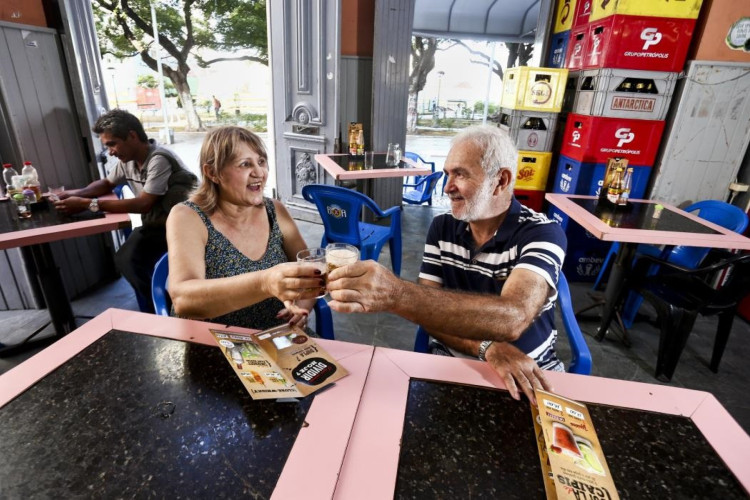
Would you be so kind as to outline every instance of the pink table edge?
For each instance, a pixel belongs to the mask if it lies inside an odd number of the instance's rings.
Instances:
[[[390,498],[394,495],[409,382],[411,378],[448,382],[481,387],[505,389],[503,382],[488,364],[477,361],[421,354],[377,347],[372,363],[343,465],[335,497],[341,499]],[[750,438],[712,395],[705,392],[664,386],[563,373],[548,373],[555,392],[566,397],[581,401],[690,417],[747,491],[750,491],[750,470],[746,464],[750,462]]]
[[[550,202],[596,237],[604,241],[616,241],[630,243],[639,243],[673,245],[682,245],[702,247],[717,247],[731,249],[750,249],[750,239],[671,205],[655,200],[632,200],[651,204],[661,204],[665,210],[670,210],[721,233],[720,235],[710,234],[644,230],[611,227],[606,224],[582,207],[573,202],[572,199],[597,199],[593,196],[577,195],[570,195],[555,193],[546,193],[545,198]]]
[[[395,177],[406,177],[418,175],[427,175],[432,173],[431,169],[418,167],[416,163],[407,158],[401,158],[404,162],[410,164],[413,168],[407,169],[401,168],[379,169],[351,171],[342,169],[337,163],[330,158],[328,154],[315,154],[314,159],[336,180],[344,180],[367,179]]]
[[[314,497],[331,498],[333,495],[374,350],[373,346],[318,339],[319,344],[343,365],[350,374],[316,396],[305,419],[307,426],[301,429],[277,483],[272,498]],[[188,342],[215,345],[208,328],[226,329],[247,334],[256,330],[228,327],[224,325],[166,317],[111,308],[107,310],[47,348],[0,376],[0,408],[113,329]]]
[[[72,222],[51,226],[14,231],[6,233],[0,233],[0,250],[31,245],[96,234],[108,231],[130,227],[131,223],[129,213],[105,213],[105,217],[96,219]]]

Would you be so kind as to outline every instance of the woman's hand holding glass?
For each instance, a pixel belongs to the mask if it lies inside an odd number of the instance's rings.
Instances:
[[[278,313],[277,317],[285,319],[291,324],[297,324],[307,318],[321,287],[325,287],[325,281],[319,268],[312,264],[290,262],[279,264],[267,270],[264,282],[264,289],[268,294],[277,298],[284,303],[285,308]]]

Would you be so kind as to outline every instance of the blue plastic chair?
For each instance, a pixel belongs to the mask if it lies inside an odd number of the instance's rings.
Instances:
[[[558,294],[557,302],[560,307],[563,324],[567,334],[571,350],[571,360],[567,367],[567,372],[585,375],[590,375],[592,367],[592,361],[591,354],[584,337],[579,327],[573,310],[569,287],[566,279],[562,271],[559,276],[558,284],[557,288]],[[429,334],[420,326],[418,326],[414,347],[414,352],[429,353]]]
[[[683,210],[687,212],[698,212],[698,216],[706,220],[738,233],[744,232],[748,225],[748,216],[740,208],[722,201],[714,200],[704,200],[690,205]],[[709,252],[711,248],[683,246],[668,247],[664,250],[652,245],[641,244],[637,246],[636,259],[640,256],[647,255],[690,269],[694,269],[698,267]],[[622,320],[625,327],[630,328],[643,301],[643,297],[632,291],[628,296],[622,308]],[[609,264],[621,246],[616,242],[611,245],[593,288],[597,289],[608,269]],[[652,266],[649,271],[649,276],[658,272],[658,266]]]
[[[402,201],[411,204],[421,205],[426,202],[431,206],[432,204],[432,197],[436,186],[443,174],[443,172],[439,171],[426,176],[422,176],[413,189],[409,189],[404,192],[402,196]]]
[[[152,295],[154,308],[157,315],[166,316],[170,316],[171,302],[166,286],[168,275],[168,254],[165,253],[156,263],[152,277]],[[327,303],[323,298],[318,298],[314,307],[315,315],[315,331],[321,338],[334,340],[334,333],[332,315],[331,311]]]
[[[400,276],[402,247],[401,232],[401,206],[396,206],[384,211],[371,199],[363,194],[349,189],[330,185],[312,184],[303,187],[302,192],[305,199],[316,205],[324,225],[324,234],[321,241],[322,248],[332,242],[348,243],[360,249],[360,255],[363,260],[377,260],[384,244],[389,243],[392,267],[395,274]],[[367,207],[378,219],[390,217],[390,226],[384,226],[360,222],[363,207]]]
[[[408,152],[404,152],[404,156],[409,159],[418,164],[429,165],[433,174],[436,170],[435,162],[429,162],[425,160],[419,155],[416,153],[410,152],[406,151]],[[404,177],[404,182],[403,188],[405,192],[409,188],[414,188],[419,182],[422,179],[427,176],[415,176],[411,177]],[[447,178],[444,178],[442,187],[444,191],[444,189]]]

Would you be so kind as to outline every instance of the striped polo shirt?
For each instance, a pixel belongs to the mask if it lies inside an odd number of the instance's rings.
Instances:
[[[548,219],[544,214],[536,212],[522,205],[513,197],[507,216],[494,236],[479,249],[475,249],[468,223],[456,219],[449,213],[435,217],[428,232],[419,278],[440,283],[444,288],[479,293],[500,294],[505,281],[514,268],[526,269],[541,275],[553,290],[545,303],[539,316],[513,345],[532,357],[542,369],[559,369],[560,363],[553,348],[557,337],[554,320],[555,303],[557,298],[557,282],[563,261],[566,247],[566,237],[560,225]],[[460,353],[451,350],[455,355],[464,356]]]

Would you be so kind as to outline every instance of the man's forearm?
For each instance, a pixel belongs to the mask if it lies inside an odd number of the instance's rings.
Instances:
[[[403,280],[402,294],[394,302],[393,312],[420,325],[428,331],[441,332],[453,332],[465,339],[481,340],[512,341],[517,340],[533,319],[527,317],[523,310],[514,303],[497,296],[460,292],[421,285]]]
[[[91,183],[87,186],[83,188],[71,190],[68,192],[75,196],[87,198],[92,198],[106,195],[112,192],[113,186],[107,179],[101,179]]]
[[[453,335],[446,334],[433,331],[428,331],[429,335],[434,338],[447,347],[472,357],[477,357],[478,355],[479,345],[481,341],[457,337]]]

